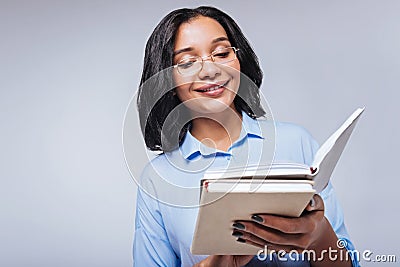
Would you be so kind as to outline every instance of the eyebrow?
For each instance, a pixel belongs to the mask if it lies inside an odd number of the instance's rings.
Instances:
[[[181,53],[193,51],[195,49],[192,47],[188,47],[184,48],[177,50],[173,52],[173,56],[175,56]],[[221,37],[219,37],[215,39],[211,42],[213,44],[224,41],[229,41],[229,39],[227,37],[223,36]]]

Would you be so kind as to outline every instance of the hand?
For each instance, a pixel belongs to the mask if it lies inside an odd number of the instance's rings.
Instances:
[[[194,265],[193,267],[240,267],[245,265],[255,256],[251,255],[240,256],[226,255],[214,255],[208,257],[200,262]]]
[[[313,198],[314,204],[309,204],[301,216],[297,218],[295,217],[285,217],[267,214],[259,214],[251,216],[252,221],[238,221],[233,225],[235,229],[233,235],[239,237],[241,241],[263,248],[266,244],[273,249],[289,251],[293,249],[300,251],[313,248],[326,229],[326,220],[324,216],[324,206],[322,198],[316,194]]]
[[[257,214],[252,216],[250,221],[238,221],[233,224],[234,230],[232,234],[237,237],[239,242],[244,242],[258,247],[264,249],[266,245],[269,251],[273,250],[278,251],[283,250],[287,252],[295,250],[300,253],[305,250],[314,250],[318,256],[324,250],[330,247],[337,249],[336,243],[337,237],[329,222],[324,216],[324,204],[322,198],[318,195],[314,195],[313,199],[299,218],[292,218],[267,214]],[[332,266],[336,264],[344,266],[352,266],[350,261],[333,262],[328,259],[323,259],[325,260],[312,262],[312,266]]]

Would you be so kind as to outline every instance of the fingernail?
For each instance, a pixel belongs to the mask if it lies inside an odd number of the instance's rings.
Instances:
[[[239,238],[235,241],[242,243],[245,243],[247,241],[245,239]]]
[[[252,215],[251,219],[257,222],[262,223],[264,222],[264,219],[261,217],[257,215]]]
[[[242,230],[246,229],[245,228],[245,225],[241,224],[243,223],[235,222],[232,226],[237,229]]]
[[[243,233],[236,231],[235,230],[232,234],[233,236],[238,237],[238,238],[243,236]]]

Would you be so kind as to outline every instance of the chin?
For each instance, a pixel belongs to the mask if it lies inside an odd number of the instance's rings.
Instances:
[[[195,99],[188,101],[185,102],[185,105],[191,110],[197,114],[208,114],[210,115],[227,111],[231,109],[232,109],[233,103],[233,98],[232,101],[222,101],[218,99],[200,98],[202,99]]]

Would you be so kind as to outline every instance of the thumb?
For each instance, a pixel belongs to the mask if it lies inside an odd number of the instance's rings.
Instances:
[[[318,194],[314,194],[314,195],[307,206],[306,206],[305,210],[309,212],[314,211],[324,211],[324,203],[322,198]]]

